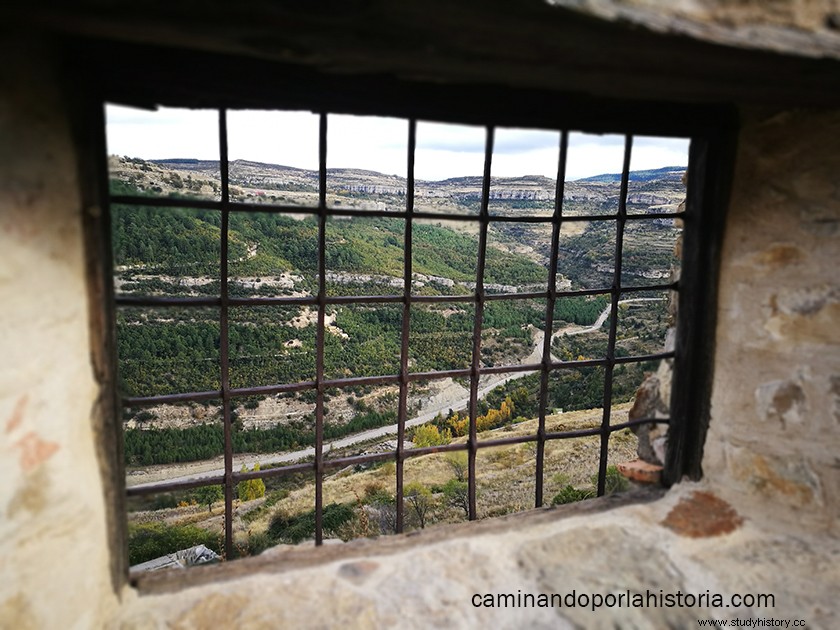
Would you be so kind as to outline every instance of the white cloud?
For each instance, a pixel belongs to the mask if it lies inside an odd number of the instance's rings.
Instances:
[[[164,108],[153,111],[109,105],[106,109],[108,153],[148,159],[188,158],[219,160],[218,112],[214,110],[191,110]]]
[[[108,153],[148,159],[183,158],[218,160],[218,113],[214,110],[191,110],[164,108],[152,111],[109,105],[107,109]],[[309,112],[249,111],[229,111],[228,116],[229,157],[313,169],[318,168],[318,116]],[[404,119],[332,115],[328,119],[328,167],[358,168],[405,176],[407,169],[407,146],[408,124]],[[478,126],[424,122],[417,124],[415,171],[416,179],[437,180],[452,177],[483,174],[485,129]],[[559,134],[553,131],[498,128],[495,133],[492,175],[497,176],[543,175],[554,178],[557,169]],[[624,136],[618,135],[595,135],[574,132],[570,134],[566,174],[568,180],[600,174],[620,172],[623,161]],[[636,137],[631,156],[631,170],[638,170],[687,164],[688,141],[684,139]]]
[[[327,168],[356,168],[377,171],[384,174],[406,176],[407,170],[408,121],[404,119],[342,115],[327,115]]]
[[[319,116],[310,112],[246,111],[228,111],[228,150],[229,160],[244,159],[260,162],[278,164],[317,171],[319,162]]]

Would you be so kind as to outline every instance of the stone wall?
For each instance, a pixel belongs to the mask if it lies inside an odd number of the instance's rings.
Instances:
[[[794,55],[840,58],[840,0],[679,0],[547,0],[551,4],[575,9],[607,20],[631,22],[659,32],[688,35],[696,38],[732,46],[761,49],[770,49]]]
[[[711,429],[706,440],[704,476],[737,505],[777,505],[773,520],[797,527],[812,527],[840,533],[840,314],[840,176],[840,112],[787,111],[777,113],[745,112],[723,254]]]
[[[837,516],[840,505],[837,458],[840,444],[838,334],[840,288],[833,276],[840,235],[840,158],[832,140],[840,135],[840,113],[795,111],[770,113],[745,111],[723,256],[712,420],[704,460],[705,479],[699,484],[681,483],[660,500],[592,514],[537,512],[499,522],[429,531],[417,537],[355,543],[310,553],[300,549],[271,559],[257,558],[224,568],[222,584],[204,575],[193,589],[182,590],[174,579],[144,585],[156,594],[128,597],[118,619],[124,628],[205,627],[211,619],[252,627],[301,624],[373,627],[400,623],[412,628],[433,624],[467,627],[483,624],[583,625],[587,627],[637,624],[641,627],[687,626],[702,617],[804,619],[810,627],[831,627],[838,611],[833,590],[840,579]],[[776,595],[775,606],[748,610],[704,609],[583,610],[491,609],[472,606],[472,595],[491,593],[569,593],[572,589],[586,593],[653,590]]]
[[[684,628],[697,627],[697,619],[771,618],[806,621],[808,628],[835,628],[837,610],[835,587],[840,577],[840,541],[766,534],[760,519],[744,519],[712,493],[684,483],[661,498],[638,496],[639,504],[621,507],[617,497],[437,530],[428,529],[414,537],[391,537],[311,550],[293,549],[268,559],[257,557],[226,565],[213,582],[208,573],[221,567],[189,569],[199,586],[180,588],[175,576],[139,598],[133,593],[126,598],[115,627],[130,630],[230,627],[253,628],[375,628],[386,627],[425,628]],[[600,607],[487,607],[487,596],[519,596],[627,593],[720,595],[725,604],[719,608],[699,606]],[[727,608],[731,595],[773,594],[774,606]]]
[[[44,48],[2,32],[0,47],[0,173],[0,350],[0,576],[0,628],[96,628],[116,601],[111,592],[104,498],[96,451],[97,438],[91,419],[97,390],[92,371],[87,288],[76,158],[64,104]]]
[[[96,458],[95,414],[97,390],[91,356],[79,185],[66,105],[41,47],[31,42],[14,50],[1,50],[0,85],[0,301],[3,305],[0,391],[0,628],[135,628],[276,627],[282,625],[369,627],[388,624],[466,626],[475,624],[610,627],[619,620],[645,627],[690,626],[698,616],[805,618],[810,627],[829,627],[838,612],[835,589],[840,580],[840,464],[840,364],[837,351],[840,292],[835,267],[840,258],[839,113],[811,111],[745,112],[723,258],[712,425],[707,440],[703,483],[677,485],[667,495],[620,508],[611,498],[564,510],[540,511],[505,520],[428,531],[420,535],[254,559],[189,573],[189,589],[172,576],[143,594],[128,586],[115,595],[110,581],[109,548],[103,481]],[[567,593],[572,589],[594,593],[643,588],[727,594],[769,592],[777,596],[776,607],[746,611],[678,609],[612,610],[490,609],[471,606],[474,593]]]

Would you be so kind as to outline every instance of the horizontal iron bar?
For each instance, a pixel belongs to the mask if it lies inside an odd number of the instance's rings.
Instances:
[[[216,399],[221,400],[222,395],[221,390],[211,391],[173,394],[142,397],[126,397],[121,400],[124,407],[142,407],[166,404],[178,404],[190,402],[199,402]],[[303,381],[296,383],[230,389],[230,397],[262,396],[311,390],[317,388],[315,381]],[[400,382],[400,375],[382,375],[329,380],[322,381],[322,388],[327,389],[386,384],[396,384]],[[405,378],[410,382],[451,378],[469,377],[472,373],[471,369],[434,372],[410,373]],[[522,365],[482,367],[478,370],[478,375],[495,374],[511,374],[525,372],[539,372],[542,368],[542,364],[526,364]],[[608,359],[592,359],[580,361],[553,362],[548,366],[550,371],[602,366],[610,364]],[[653,355],[643,355],[614,359],[613,364],[637,363],[674,358],[675,352],[666,352]]]
[[[469,377],[472,373],[471,369],[467,368],[464,369],[440,371],[422,372],[409,373],[407,376],[407,380],[411,382],[415,381],[432,380],[437,380],[447,378],[452,378]]]
[[[399,375],[383,375],[377,376],[353,377],[342,379],[323,380],[321,384],[324,389],[374,385],[385,384],[399,383],[400,379]]]
[[[551,432],[547,432],[545,436],[546,441],[550,440],[567,439],[600,435],[601,433],[601,427],[600,426],[588,429],[580,429],[572,431]]]
[[[551,223],[553,220],[553,212],[545,215],[527,215],[523,216],[515,215],[495,215],[491,213],[487,215],[486,223],[529,223],[538,224]],[[482,219],[476,215],[476,218]]]
[[[475,303],[477,299],[475,293],[460,295],[425,296],[419,295],[410,297],[410,302],[419,304],[426,303]]]
[[[546,440],[551,440],[566,439],[599,435],[602,433],[602,428],[599,426],[588,429],[582,429],[571,431],[550,432],[546,434]],[[665,418],[644,418],[612,425],[606,430],[609,434],[623,429],[646,424],[669,424],[671,419]]]
[[[193,198],[161,197],[133,195],[110,195],[110,205],[133,205],[146,206],[160,208],[176,208],[222,210],[222,200],[216,200]]]
[[[673,282],[653,285],[632,286],[628,287],[622,286],[620,289],[620,294],[653,291],[679,291],[679,284],[678,280]]]
[[[221,210],[222,201],[191,198],[151,197],[128,195],[111,195],[110,202],[115,205],[131,205],[166,208],[202,209]],[[414,210],[411,215],[413,218],[454,221],[488,221],[492,223],[552,223],[554,219],[553,215],[538,216],[496,215],[490,214],[486,218],[479,214],[440,213]],[[320,211],[317,206],[304,206],[273,204],[259,204],[232,201],[228,203],[228,210],[235,212],[248,212],[317,215]],[[404,210],[370,210],[327,207],[326,216],[359,217],[384,217],[405,219],[410,215]],[[618,220],[619,214],[605,215],[564,215],[560,223]],[[685,219],[685,212],[674,213],[643,213],[626,215],[627,220],[661,219],[665,218]]]
[[[218,485],[224,483],[224,476],[215,476],[186,481],[153,483],[127,488],[126,493],[128,497],[144,496],[211,485]],[[286,466],[265,468],[258,471],[236,472],[232,474],[233,483],[253,479],[263,479],[293,474],[301,472],[314,472],[314,463],[309,462]],[[369,453],[332,459],[324,459],[324,468],[333,468],[379,461],[388,461],[397,458],[397,451],[388,451],[379,453]],[[454,452],[468,449],[468,443],[451,444],[403,450],[402,458],[407,459],[437,453]],[[480,449],[538,441],[538,436],[534,434],[487,440],[479,440],[476,446]],[[546,440],[567,439],[601,434],[601,427],[573,431],[546,433]],[[609,429],[609,433],[645,424],[670,424],[670,418],[644,418],[613,425]]]
[[[158,296],[137,296],[122,294],[115,295],[115,302],[117,306],[134,307],[221,307],[221,297],[180,297]]]
[[[323,461],[324,468],[335,468],[339,467],[384,461],[395,460],[397,455],[396,451],[388,451],[377,453],[366,453],[358,455],[335,458],[331,459],[325,457]]]
[[[269,395],[302,391],[311,390],[316,388],[316,381],[301,381],[301,382],[289,384],[279,384],[273,385],[231,389],[230,392],[231,397],[238,397],[258,395]]]
[[[393,303],[402,303],[406,300],[402,294],[396,294],[394,295],[351,296],[328,296],[324,298],[325,304],[339,305],[346,304],[350,305],[355,304]]]
[[[668,352],[664,352],[647,355],[641,355],[616,358],[613,361],[614,364],[618,364],[637,363],[658,360],[671,359],[675,357],[675,352],[670,351]]]
[[[469,446],[465,441],[464,443],[460,443],[444,445],[432,446],[417,448],[407,449],[403,451],[403,459],[407,459],[413,457],[417,457],[431,454],[440,453],[462,451],[468,450]]]
[[[609,427],[609,432],[612,433],[627,428],[648,424],[670,424],[670,418],[643,418],[616,424]]]
[[[518,444],[538,441],[538,435],[534,434],[527,434],[529,435],[516,436],[486,440],[479,439],[477,443],[477,448],[481,449],[484,448]]]
[[[219,297],[134,296],[123,294],[115,297],[116,305],[121,306],[175,307],[218,307],[222,304]],[[287,306],[313,305],[318,304],[318,298],[314,296],[306,297],[230,297],[227,303],[232,306]],[[372,295],[370,296],[333,296],[324,298],[325,304],[342,305],[388,303],[403,303],[405,299],[403,295]],[[477,296],[473,293],[465,295],[454,295],[432,296],[413,295],[409,298],[411,303],[423,304],[446,303],[460,303],[469,304],[477,302]],[[508,300],[547,299],[551,294],[547,291],[522,293],[492,293],[484,295],[485,301]],[[680,288],[677,281],[672,283],[627,287],[620,287],[620,294],[626,294],[653,291],[676,291]],[[555,292],[555,298],[579,297],[611,294],[614,289],[607,287],[601,288],[573,290]]]
[[[624,216],[624,220],[628,221],[639,220],[662,219],[662,218],[681,219],[685,220],[686,212],[675,212],[673,213],[639,213],[637,214],[629,213]]]
[[[509,365],[486,367],[481,367],[478,371],[480,375],[491,374],[501,374],[527,372],[537,372],[542,368],[542,364],[538,363],[533,364]]]
[[[551,362],[549,365],[549,370],[570,369],[588,367],[604,366],[609,364],[609,360],[605,359],[593,359],[587,360],[567,361]]]
[[[231,306],[255,306],[278,305],[298,306],[315,305],[318,303],[317,297],[313,296],[305,297],[290,297],[278,296],[276,297],[228,297],[228,304]]]
[[[267,204],[237,201],[233,201],[229,203],[229,210],[240,213],[261,213],[284,214],[299,214],[318,215],[320,211],[318,205],[310,206],[304,206],[285,204]]]
[[[222,399],[222,390],[173,394],[142,397],[123,397],[122,402],[123,407],[146,406],[150,406],[160,404],[175,404],[185,402],[198,402],[215,399]]]
[[[508,293],[484,293],[484,301],[503,300],[514,300],[537,299],[547,299],[549,296],[549,292],[547,291],[536,292]]]
[[[491,215],[489,217],[489,223],[553,223],[555,219],[552,215],[537,216],[531,215],[524,216],[512,215]],[[614,214],[596,215],[563,215],[558,223],[586,222],[601,221],[616,221],[620,219],[619,214]],[[679,212],[675,213],[641,213],[627,216],[626,218],[638,219],[642,220],[649,219],[660,219],[664,218],[681,219],[685,216],[685,212]],[[470,215],[470,218],[480,219],[475,215]]]
[[[232,474],[233,483],[237,483],[245,480],[270,478],[293,474],[301,472],[314,472],[315,466],[313,462],[307,462],[285,466],[270,467],[256,471],[237,472],[235,470]]]
[[[198,402],[215,399],[221,399],[222,394],[220,390],[212,391],[198,392],[142,397],[124,397],[122,403],[124,407],[147,406],[162,404],[174,404],[188,402]],[[230,397],[238,397],[295,392],[315,389],[318,385],[313,381],[305,381],[297,383],[230,389]],[[400,375],[380,375],[328,380],[322,382],[322,388],[342,388],[383,384],[395,384],[400,382]],[[440,380],[447,378],[469,377],[472,373],[472,369],[468,369],[412,373],[406,375],[407,381]],[[493,374],[509,374],[525,372],[536,372],[542,369],[542,364],[524,364],[486,367],[479,368],[478,375]],[[572,369],[607,365],[611,362],[607,358],[576,361],[551,362],[548,370]],[[612,364],[636,363],[675,358],[675,352],[663,352],[655,354],[624,357],[613,359]]]
[[[126,497],[134,497],[145,496],[167,492],[190,489],[200,487],[224,484],[225,479],[224,475],[219,475],[215,476],[207,477],[182,481],[152,483],[126,488]]]

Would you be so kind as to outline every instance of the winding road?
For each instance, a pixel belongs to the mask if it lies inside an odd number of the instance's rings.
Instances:
[[[223,459],[219,457],[209,460],[173,465],[155,466],[129,474],[126,481],[128,487],[142,488],[156,485],[161,482],[183,482],[224,475]],[[426,423],[450,409],[460,409],[469,405],[469,391],[446,378],[444,391],[430,399],[421,414],[405,421],[406,428]],[[298,451],[277,453],[233,455],[233,469],[238,470],[244,465],[251,469],[256,463],[265,464],[293,463],[316,454],[313,446]],[[353,434],[324,444],[323,451],[326,455],[333,449],[344,448],[362,442],[390,435],[397,435],[399,425],[393,424]],[[505,375],[488,375],[479,380],[478,398],[482,399],[491,391],[512,381],[526,376],[534,372],[519,372]],[[591,326],[567,326],[552,334],[552,344],[557,337],[594,333],[601,328],[610,315],[611,305],[607,306]],[[534,345],[531,353],[519,361],[520,365],[541,363],[545,332],[536,328],[533,332]],[[665,298],[632,298],[620,301],[619,305],[634,302],[659,301]],[[552,355],[553,362],[558,360]]]

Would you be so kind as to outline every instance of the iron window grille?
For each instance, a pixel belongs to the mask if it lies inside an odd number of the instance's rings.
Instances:
[[[330,207],[327,203],[327,113],[320,113],[318,207],[241,202],[230,199],[228,152],[227,109],[219,109],[218,126],[222,198],[213,200],[108,194],[107,204],[126,206],[219,210],[221,217],[220,294],[216,297],[180,297],[115,295],[114,304],[119,307],[209,307],[217,310],[220,327],[220,389],[143,397],[123,397],[122,407],[133,407],[221,400],[224,432],[224,474],[196,479],[148,484],[125,489],[128,498],[212,485],[224,486],[224,549],[228,558],[233,552],[233,498],[238,482],[312,471],[315,476],[315,545],[323,543],[323,479],[327,469],[392,460],[396,465],[396,533],[404,531],[403,468],[406,459],[434,453],[465,450],[468,455],[469,520],[476,519],[476,455],[479,449],[524,443],[536,443],[535,507],[543,506],[545,447],[549,441],[594,436],[600,437],[597,494],[604,495],[610,434],[635,425],[658,423],[671,425],[666,480],[671,483],[686,473],[697,478],[704,430],[710,345],[702,336],[711,326],[707,311],[714,292],[714,259],[720,230],[716,220],[721,192],[708,163],[721,148],[713,134],[688,132],[692,136],[686,210],[677,212],[629,214],[626,208],[633,134],[625,133],[619,204],[614,214],[564,216],[563,203],[569,128],[558,128],[560,141],[553,214],[549,216],[501,216],[489,213],[490,181],[495,125],[487,125],[480,211],[476,216],[414,210],[414,163],[417,117],[408,117],[407,185],[404,210],[370,210]],[[481,360],[483,305],[492,300],[525,300],[539,298],[546,300],[545,331],[552,331],[556,300],[561,298],[598,295],[609,296],[611,311],[607,348],[604,358],[567,361],[552,360],[550,334],[545,334],[540,363],[483,367]],[[313,214],[318,219],[317,293],[310,297],[238,297],[230,294],[228,266],[230,214],[238,212]],[[268,305],[317,307],[315,380],[248,387],[231,387],[229,317],[231,307]],[[403,288],[401,295],[331,296],[326,289],[326,226],[328,217],[374,217],[405,219]],[[232,402],[233,398],[309,391],[315,391],[315,461],[256,471],[239,472],[233,469]],[[402,304],[399,373],[332,379],[325,378],[324,354],[325,316],[328,305],[379,305]],[[331,388],[398,384],[397,445],[394,451],[336,458],[324,458],[325,392]],[[472,295],[425,296],[412,294],[412,226],[415,219],[474,221],[479,227],[476,287]],[[547,290],[525,293],[487,293],[484,284],[488,231],[490,223],[514,222],[551,224],[550,259]],[[427,372],[409,371],[409,317],[412,304],[471,303],[475,309],[470,368]],[[469,378],[469,432],[465,443],[405,450],[409,383],[449,377]],[[535,434],[478,441],[477,429],[479,378],[483,375],[539,371],[540,375],[538,428]],[[627,287],[621,284],[623,239],[626,223],[664,218],[684,221],[682,276],[677,282]],[[679,293],[678,335],[675,350],[637,356],[616,356],[617,313],[620,296],[649,291],[674,291]],[[557,290],[557,260],[561,225],[573,222],[612,222],[615,226],[614,268],[611,285],[593,289]],[[674,359],[675,378],[670,417],[640,419],[615,424],[611,422],[613,371],[618,364]],[[550,433],[546,428],[549,375],[555,370],[601,367],[605,373],[600,427]]]

